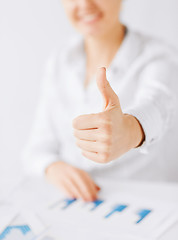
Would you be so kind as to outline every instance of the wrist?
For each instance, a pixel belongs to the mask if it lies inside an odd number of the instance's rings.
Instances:
[[[57,165],[58,167],[61,163],[62,166],[63,162],[61,161],[57,161],[52,163],[45,169],[45,175],[47,176],[51,174],[52,172],[53,174],[53,172]]]
[[[129,143],[130,149],[139,147],[140,146],[141,146],[145,139],[145,134],[143,129],[139,121],[138,120],[138,119],[131,115],[125,114],[124,114],[127,124],[128,133],[129,139]]]

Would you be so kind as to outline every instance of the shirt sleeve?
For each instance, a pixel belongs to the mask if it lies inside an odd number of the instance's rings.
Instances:
[[[46,167],[52,163],[59,160],[59,144],[55,135],[55,131],[54,131],[51,119],[51,111],[53,102],[53,98],[55,95],[55,77],[56,79],[55,64],[56,59],[53,55],[47,63],[44,77],[42,83],[39,101],[36,111],[36,115],[35,119],[30,136],[29,140],[22,153],[22,162],[24,169],[25,173],[32,175],[44,175]]]
[[[137,91],[135,100],[133,102],[132,106],[125,110],[125,113],[132,115],[137,118],[141,125],[144,131],[145,135],[145,140],[143,144],[137,148],[143,153],[148,153],[148,146],[158,140],[161,139],[164,134],[173,124],[175,114],[178,108],[176,93],[175,89],[177,89],[177,80],[178,76],[177,65],[176,63],[170,60],[161,58],[157,58],[145,66],[140,75],[140,83],[138,91]]]

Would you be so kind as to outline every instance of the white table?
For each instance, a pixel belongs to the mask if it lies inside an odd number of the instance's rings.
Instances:
[[[111,194],[115,191],[124,192],[129,192],[129,194],[133,194],[141,197],[150,198],[151,195],[151,200],[168,202],[170,204],[176,204],[178,208],[178,184],[173,183],[145,182],[127,181],[129,182],[121,182],[114,184],[111,182],[104,183],[102,179],[96,179],[96,182],[101,186],[105,186],[102,189],[100,194],[103,195],[107,192],[107,194]],[[32,207],[32,209],[38,208],[39,205],[45,202],[52,202],[62,195],[59,191],[49,184],[44,181],[44,179],[32,178],[34,179],[23,180],[21,184],[14,191],[11,195],[11,201],[15,202],[19,207],[26,208]],[[159,239],[163,240],[178,240],[178,223],[177,223]]]

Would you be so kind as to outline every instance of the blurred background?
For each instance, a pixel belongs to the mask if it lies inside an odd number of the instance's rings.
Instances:
[[[0,3],[0,176],[4,175],[6,181],[16,181],[18,180],[20,164],[20,154],[28,138],[33,120],[39,91],[40,82],[43,78],[45,63],[51,51],[57,47],[62,47],[67,39],[72,35],[77,34],[72,28],[68,22],[59,0],[1,0]],[[178,16],[177,12],[178,8],[178,0],[124,0],[122,15],[123,22],[134,29],[162,39],[169,44],[178,48],[178,32],[177,30]]]

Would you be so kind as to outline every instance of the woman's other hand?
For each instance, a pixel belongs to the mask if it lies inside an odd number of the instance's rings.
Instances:
[[[53,163],[46,169],[46,176],[47,178],[51,183],[55,185],[61,190],[69,197],[74,198],[80,198],[84,200],[85,201],[93,201],[97,199],[97,195],[100,188],[91,178],[88,173],[67,163],[60,161]]]

